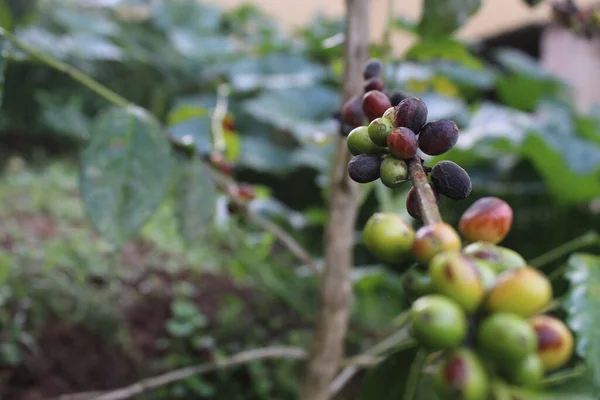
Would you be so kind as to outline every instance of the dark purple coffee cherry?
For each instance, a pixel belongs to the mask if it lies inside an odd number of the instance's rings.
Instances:
[[[383,115],[391,106],[389,99],[383,92],[377,90],[373,90],[364,94],[362,101],[362,109],[364,113],[367,117],[370,122],[377,118],[382,117]]]
[[[373,90],[382,91],[383,91],[384,87],[385,87],[383,82],[380,77],[375,76],[365,81],[364,87],[364,91],[365,93]]]
[[[373,59],[368,60],[365,64],[363,68],[363,77],[366,81],[367,80],[371,78],[376,77],[380,75],[383,69],[383,66],[380,60],[378,59],[373,58]]]
[[[438,193],[454,200],[464,200],[469,196],[472,190],[472,185],[471,180],[467,172],[462,167],[451,161],[444,160],[436,164],[431,171],[431,181]]]
[[[409,191],[407,195],[406,202],[406,208],[409,215],[415,219],[420,220],[422,219],[421,210],[418,201],[418,193],[413,186]],[[439,195],[433,186],[431,189],[435,196],[436,199],[439,203]]]
[[[342,107],[342,121],[354,128],[363,125],[366,119],[362,106],[362,96],[356,95],[348,100]]]
[[[350,178],[356,182],[361,183],[365,183],[372,182],[380,178],[380,170],[382,161],[382,157],[370,155],[362,154],[352,158],[347,167]]]
[[[457,125],[454,121],[443,119],[427,123],[421,130],[419,134],[419,147],[423,153],[432,156],[443,154],[452,149],[458,140],[458,134],[459,130]]]
[[[400,127],[394,129],[387,137],[387,145],[390,152],[392,154],[398,158],[406,160],[415,157],[417,153],[418,147],[417,137],[411,129],[404,127]]]
[[[424,102],[419,97],[410,97],[401,101],[395,108],[396,109],[395,116],[395,126],[408,128],[416,134],[420,132],[427,119],[428,110]]]
[[[389,93],[390,102],[393,107],[397,106],[401,101],[407,98],[407,96],[403,93],[399,91],[397,91],[390,94]]]

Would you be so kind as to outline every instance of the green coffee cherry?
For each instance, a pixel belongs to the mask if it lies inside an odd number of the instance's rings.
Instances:
[[[413,301],[421,297],[432,293],[431,279],[427,273],[421,270],[413,268],[406,273],[403,280],[403,287],[405,293],[409,299],[409,301]]]
[[[381,148],[372,142],[370,138],[369,139],[368,128],[365,126],[361,126],[356,128],[351,131],[347,138],[347,145],[350,152],[353,155],[367,154],[372,155],[380,155],[384,153],[384,149]]]
[[[368,129],[369,136],[372,142],[379,146],[383,147],[387,147],[387,137],[394,128],[393,124],[391,120],[387,118],[380,117],[375,119],[369,124]]]
[[[487,262],[494,270],[498,274],[507,270],[525,267],[527,264],[523,257],[513,250],[487,242],[479,241],[466,246],[463,250],[463,252],[477,259]]]
[[[415,234],[414,229],[405,221],[401,215],[393,213],[376,213],[369,218],[363,231],[363,240],[365,245],[372,254],[381,260],[393,264],[402,263],[410,254]]]
[[[466,316],[461,307],[450,299],[444,296],[434,294],[424,296],[418,299],[413,303],[410,314],[412,325],[413,337],[423,345],[431,349],[450,349],[458,347],[465,338],[467,331],[467,321]]]
[[[439,366],[434,377],[434,389],[442,398],[452,400],[487,400],[490,390],[490,379],[480,358],[472,351],[466,348],[462,348],[449,354]]]
[[[534,387],[538,385],[543,378],[545,370],[544,369],[544,365],[539,355],[534,353],[535,354],[530,354],[520,361],[512,363],[504,363],[499,365],[504,375],[511,383],[521,386],[528,387]]]
[[[380,172],[381,182],[388,187],[393,188],[399,187],[409,179],[408,174],[408,168],[406,162],[391,155],[386,155],[381,165]]]
[[[486,291],[490,289],[494,286],[496,279],[496,273],[494,269],[490,263],[481,260],[475,259],[476,264]]]
[[[477,334],[478,347],[487,355],[499,363],[519,361],[536,352],[537,346],[537,339],[535,331],[525,319],[513,314],[505,313],[496,313],[484,319],[481,323],[478,329]]]

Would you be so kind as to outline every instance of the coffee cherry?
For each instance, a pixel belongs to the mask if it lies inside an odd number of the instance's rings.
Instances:
[[[363,231],[363,241],[368,250],[375,256],[385,262],[392,264],[396,264],[402,262],[410,253],[415,234],[414,230],[399,214],[391,213],[375,213],[368,220]]]
[[[490,289],[494,286],[496,279],[497,274],[492,266],[488,262],[478,259],[474,259],[475,262],[486,291]]]
[[[383,91],[384,87],[384,83],[383,82],[379,77],[375,76],[365,81],[364,87],[364,91],[365,93],[373,90],[379,91]]]
[[[454,162],[445,160],[438,163],[434,166],[431,172],[431,182],[439,193],[453,200],[462,200],[467,198],[470,194],[472,190],[472,185],[470,177],[466,171]]]
[[[406,204],[406,209],[410,216],[420,221],[422,217],[421,215],[421,211],[420,207],[418,203],[418,193],[413,186],[409,191],[407,195]],[[433,192],[437,201],[439,201],[439,195],[436,190],[432,187]]]
[[[406,162],[395,157],[391,155],[387,155],[383,160],[381,167],[380,173],[381,177],[381,182],[388,187],[393,188],[399,187],[409,179],[408,174],[408,168]]]
[[[574,340],[572,333],[563,322],[553,317],[545,315],[538,315],[531,318],[529,322],[536,334],[538,343],[537,352],[546,371],[553,371],[558,369],[567,363],[573,354]]]
[[[366,93],[365,93],[362,99],[362,108],[364,113],[370,121],[383,116],[387,109],[391,107],[388,97],[382,92],[377,90],[372,90]]]
[[[499,364],[504,376],[512,383],[520,386],[529,387],[535,387],[542,381],[544,374],[544,366],[540,357],[536,353],[530,354],[523,359],[516,362]]]
[[[348,100],[342,107],[342,121],[349,125],[353,127],[357,127],[362,125],[366,119],[365,115],[362,108],[362,96],[356,95]]]
[[[408,128],[404,127],[396,128],[387,136],[387,145],[390,153],[401,159],[409,159],[416,156],[418,148],[417,138],[414,132]]]
[[[429,266],[429,274],[432,280],[432,286],[435,292],[449,297],[458,303],[465,310],[470,313],[476,310],[483,300],[485,288],[476,265],[473,259],[458,252],[447,251],[439,254],[434,257]]]
[[[404,291],[407,297],[411,300],[415,300],[421,297],[432,293],[431,279],[427,273],[421,270],[415,269],[414,268],[406,272],[403,281],[403,285]]]
[[[254,189],[251,185],[245,184],[240,184],[238,188],[238,197],[242,200],[249,201],[255,199],[256,195],[256,193]]]
[[[490,390],[490,379],[481,360],[476,353],[469,349],[465,348],[461,348],[450,353],[438,367],[434,377],[434,389],[443,399],[462,400],[487,400]]]
[[[394,128],[393,124],[390,120],[386,118],[381,117],[375,119],[369,124],[368,129],[369,136],[372,142],[382,147],[387,147],[387,137],[391,132]]]
[[[423,153],[433,156],[443,154],[452,149],[458,140],[458,134],[459,130],[457,125],[454,121],[443,119],[427,123],[421,130],[419,134],[419,147]]]
[[[363,78],[366,80],[380,75],[382,71],[383,67],[383,66],[380,60],[378,59],[373,58],[373,59],[368,60],[365,64],[363,68]]]
[[[506,236],[511,228],[513,220],[513,212],[511,207],[505,201],[495,197],[484,197],[473,203],[462,215],[459,222],[459,228],[462,234],[470,241],[484,241],[496,244],[502,241]]]
[[[393,126],[395,127],[395,107],[389,107],[384,113],[382,117],[391,121]]]
[[[378,156],[362,154],[352,158],[347,167],[350,178],[356,182],[361,183],[366,183],[376,181],[380,176],[380,170],[382,162],[382,158]]]
[[[498,274],[507,270],[525,267],[527,264],[524,258],[517,253],[516,251],[487,242],[480,241],[472,243],[464,248],[463,252],[479,260],[484,261],[492,267],[494,271]]]
[[[368,132],[368,128],[365,126],[361,126],[356,128],[351,131],[347,138],[347,145],[349,150],[352,155],[366,154],[373,155],[380,155],[384,153],[384,150],[375,144],[371,141]]]
[[[416,300],[413,304],[410,312],[410,316],[412,324],[412,332],[415,339],[421,344],[431,349],[450,349],[455,348],[461,344],[467,333],[467,320],[464,312],[460,306],[447,297],[433,294],[424,296]]]
[[[486,302],[486,308],[492,312],[503,312],[512,313],[524,317],[528,317],[539,312],[549,304],[552,298],[552,288],[548,278],[535,268],[531,267],[524,267],[526,268],[515,269],[504,272],[497,277],[496,283],[489,293]]]
[[[436,255],[445,251],[460,251],[462,246],[460,237],[454,229],[449,225],[445,223],[436,223],[438,224],[429,225],[421,227],[416,233],[412,251],[417,261],[423,264],[428,264]]]
[[[209,160],[212,166],[220,170],[223,174],[227,175],[231,175],[235,168],[234,164],[227,159],[222,153],[214,152],[209,155]]]
[[[395,127],[404,127],[411,130],[416,134],[418,134],[425,123],[426,123],[428,112],[426,105],[419,97],[410,97],[401,101],[395,108]]]
[[[477,344],[482,353],[488,356],[499,363],[519,361],[531,354],[534,354],[537,347],[537,338],[533,329],[524,318],[508,313],[496,313],[484,319],[479,326],[477,332]]]
[[[391,105],[394,107],[398,105],[401,101],[407,98],[407,97],[404,93],[397,91],[389,95]]]

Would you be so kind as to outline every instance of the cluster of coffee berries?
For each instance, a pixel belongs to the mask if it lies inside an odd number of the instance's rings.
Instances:
[[[381,63],[377,60],[371,60],[364,66],[365,89],[371,89],[364,93],[361,99],[356,96],[350,99],[343,107],[342,118],[346,124],[354,126],[347,137],[347,146],[353,156],[348,165],[348,173],[351,179],[359,183],[369,183],[380,179],[383,184],[390,188],[397,188],[409,180],[408,162],[413,159],[423,161],[418,152],[431,156],[441,155],[452,149],[457,142],[460,130],[454,121],[444,119],[427,122],[428,110],[426,105],[419,97],[405,97],[393,106],[391,97],[382,91],[383,85],[373,85],[372,82],[380,82]],[[432,168],[426,168],[436,196],[440,194],[455,200],[462,200],[470,195],[472,188],[471,179],[466,171],[454,162],[448,161],[441,161]],[[415,219],[420,219],[420,213],[417,206],[416,192],[412,189],[407,200],[407,210]]]

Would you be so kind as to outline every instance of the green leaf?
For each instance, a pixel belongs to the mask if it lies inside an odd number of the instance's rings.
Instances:
[[[462,43],[447,37],[429,39],[425,38],[415,44],[405,52],[405,58],[411,60],[425,61],[440,60],[456,62],[470,68],[479,69],[483,67],[483,62],[471,54],[466,45]]]
[[[526,111],[532,111],[544,97],[555,97],[559,92],[561,86],[552,81],[545,81],[532,78],[526,75],[512,74],[496,80],[496,86],[500,100],[505,105]]]
[[[13,20],[12,13],[6,2],[6,0],[0,0],[0,27],[1,27],[6,30],[11,31],[12,31],[13,25]]]
[[[437,37],[449,35],[466,23],[471,16],[481,7],[482,0],[425,0],[423,12],[419,27],[419,31],[423,37]]]
[[[567,322],[569,326],[576,334],[576,353],[584,359],[592,377],[593,386],[596,397],[600,394],[600,331],[598,323],[600,319],[600,256],[588,254],[573,254],[568,261],[568,268],[565,274],[571,285],[570,290],[563,305],[568,314]]]
[[[178,171],[175,187],[175,211],[180,231],[185,241],[190,244],[203,238],[210,230],[215,212],[217,195],[216,190],[216,186],[208,167],[200,160],[196,159],[190,160],[183,158],[179,160]]]
[[[81,191],[86,211],[94,226],[100,234],[114,245],[120,245],[139,231],[148,218],[156,211],[168,189],[172,163],[169,144],[163,135],[159,124],[152,116],[142,109],[130,108],[111,108],[100,115],[93,124],[91,140],[82,154],[81,179]]]

